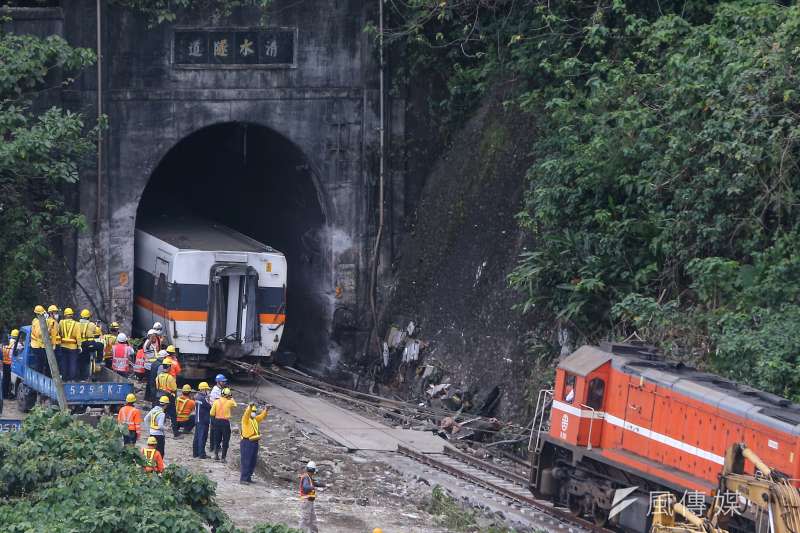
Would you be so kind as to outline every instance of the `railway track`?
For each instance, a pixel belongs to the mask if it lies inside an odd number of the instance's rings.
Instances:
[[[614,533],[613,531],[576,516],[566,509],[554,506],[551,502],[534,498],[528,489],[527,473],[507,469],[492,462],[479,459],[449,446],[440,454],[425,454],[400,445],[397,451],[404,456],[428,467],[441,471],[470,484],[479,487],[515,504],[525,511],[534,523],[550,522],[547,531],[567,531],[574,533],[589,531],[599,533]],[[304,375],[299,379],[282,375],[247,363],[237,362],[235,366],[265,380],[284,386],[288,383],[317,393],[323,392],[339,399],[348,400],[357,405],[383,405],[387,411],[401,409],[401,416],[412,417],[414,408],[405,402],[377,397],[328,384]],[[525,470],[524,463],[517,462],[517,468]]]
[[[444,454],[423,454],[405,447],[399,447],[398,452],[416,461],[446,473],[512,501],[533,512],[534,519],[539,515],[545,515],[556,521],[551,525],[559,531],[589,531],[599,533],[614,533],[613,531],[577,516],[565,509],[554,506],[551,502],[534,498],[527,488],[527,478],[515,472],[511,472],[451,448],[446,448]]]

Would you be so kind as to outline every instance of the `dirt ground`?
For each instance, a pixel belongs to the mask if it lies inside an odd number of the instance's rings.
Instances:
[[[320,470],[317,478],[326,486],[319,489],[317,512],[320,531],[334,533],[372,532],[374,527],[381,527],[385,533],[435,533],[449,530],[433,527],[436,518],[423,510],[424,498],[430,495],[431,487],[424,483],[403,479],[402,475],[386,465],[333,444],[310,427],[274,409],[261,425],[263,435],[253,485],[239,484],[239,441],[238,430],[242,411],[241,406],[236,413],[227,463],[192,458],[192,434],[178,439],[168,436],[166,443],[166,463],[174,462],[206,475],[217,483],[217,500],[239,527],[247,528],[261,522],[282,523],[295,527],[299,524],[298,475],[307,461],[314,460]]]

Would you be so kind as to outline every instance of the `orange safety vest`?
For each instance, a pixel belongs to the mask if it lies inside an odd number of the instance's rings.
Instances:
[[[146,370],[145,364],[147,359],[144,350],[140,348],[136,353],[135,360],[133,365],[133,369],[134,373],[139,374],[144,374]]]
[[[142,448],[142,452],[145,459],[145,466],[144,468],[145,472],[150,472],[158,470],[158,462],[156,458],[156,454],[158,453],[160,454],[156,448]]]
[[[120,343],[113,346],[112,370],[120,372],[128,372],[130,363],[128,356],[128,351],[129,345],[124,343]]]
[[[141,415],[136,407],[126,405],[121,408],[118,414],[118,422],[121,424],[127,424],[127,428],[138,433],[140,429]]]
[[[10,365],[13,363],[11,358],[13,349],[15,342],[10,342],[9,344],[2,347],[2,361],[4,365]]]
[[[316,499],[316,493],[313,480],[308,473],[304,473],[304,474],[300,476],[299,490],[299,494],[301,499]],[[304,493],[303,484],[303,479],[308,478],[312,485],[312,489],[308,493]]]
[[[176,415],[177,421],[182,422],[187,421],[192,414],[194,407],[190,402],[194,402],[190,397],[181,396],[176,399]]]

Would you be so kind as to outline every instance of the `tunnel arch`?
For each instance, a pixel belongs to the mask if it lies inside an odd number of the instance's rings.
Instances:
[[[149,217],[187,215],[203,218],[225,225],[285,253],[288,265],[286,326],[281,344],[281,350],[294,352],[310,366],[325,362],[331,313],[328,303],[332,287],[330,256],[326,242],[326,228],[330,213],[317,170],[301,148],[282,134],[266,125],[249,122],[218,122],[193,131],[168,148],[150,174],[137,203],[136,227]],[[145,326],[134,324],[140,330]]]

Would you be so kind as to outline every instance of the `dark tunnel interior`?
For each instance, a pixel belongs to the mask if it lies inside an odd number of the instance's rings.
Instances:
[[[300,149],[284,137],[265,127],[246,123],[224,123],[202,129],[185,138],[170,150],[153,173],[138,207],[137,224],[148,217],[186,214],[219,222],[285,253],[288,269],[286,325],[280,348],[297,354],[301,364],[315,366],[326,361],[328,337],[326,255],[322,245],[324,216],[312,177],[312,171]]]

